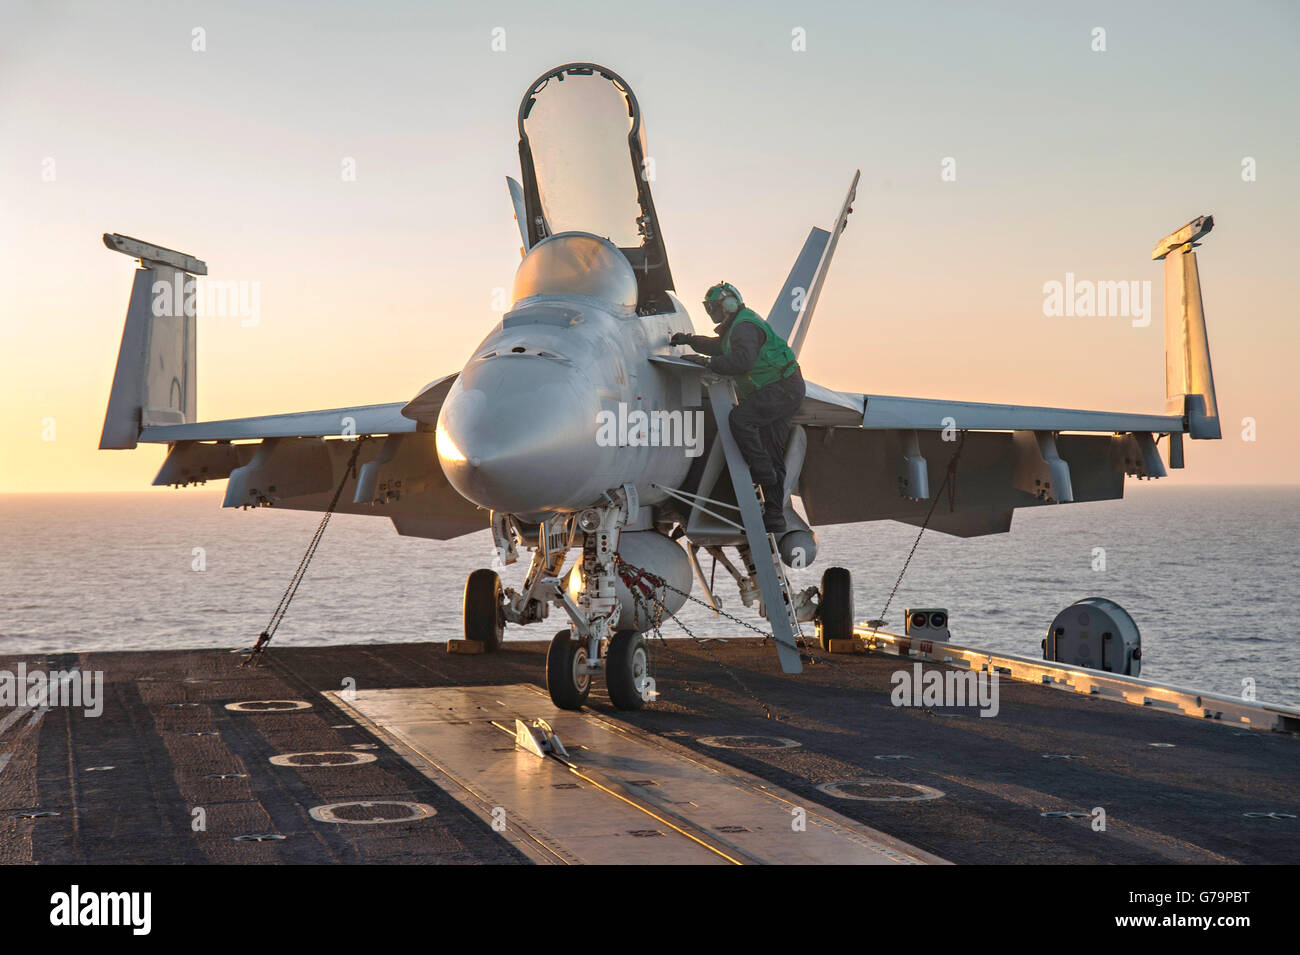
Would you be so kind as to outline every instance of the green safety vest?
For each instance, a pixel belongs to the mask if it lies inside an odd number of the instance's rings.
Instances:
[[[732,322],[722,342],[724,353],[729,352],[731,334],[741,322],[749,322],[759,327],[765,333],[765,340],[749,372],[735,377],[738,396],[743,398],[765,386],[790,376],[798,367],[795,355],[788,345],[763,319],[750,309],[744,307]]]

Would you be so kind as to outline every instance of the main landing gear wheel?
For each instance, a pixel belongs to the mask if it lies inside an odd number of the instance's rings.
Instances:
[[[850,573],[846,568],[830,567],[823,573],[821,585],[821,599],[817,619],[817,631],[822,649],[829,651],[829,641],[850,639],[853,634],[853,593]]]
[[[630,630],[616,632],[610,642],[606,658],[606,684],[611,702],[620,710],[639,710],[644,706],[650,681],[648,642],[643,634]]]
[[[497,650],[501,645],[505,624],[501,581],[497,573],[489,569],[477,569],[469,575],[465,587],[463,605],[464,631],[465,639],[482,643],[485,653]]]
[[[568,629],[558,632],[552,640],[546,657],[546,685],[552,701],[559,709],[578,710],[587,700],[590,689],[591,675],[586,669],[588,658],[586,641],[581,638],[574,640]]]

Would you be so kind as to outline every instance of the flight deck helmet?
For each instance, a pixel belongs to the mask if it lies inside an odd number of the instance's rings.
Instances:
[[[703,302],[706,312],[710,317],[715,325],[719,325],[735,316],[743,307],[743,300],[738,290],[731,284],[724,281],[716,284],[708,289]]]

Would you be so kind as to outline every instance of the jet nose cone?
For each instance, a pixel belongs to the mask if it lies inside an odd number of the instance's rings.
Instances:
[[[581,504],[573,499],[599,467],[599,450],[595,436],[598,403],[588,378],[570,364],[531,356],[502,356],[477,363],[457,380],[441,409],[436,434],[439,459],[448,480],[461,495],[483,507],[511,513],[524,514]]]

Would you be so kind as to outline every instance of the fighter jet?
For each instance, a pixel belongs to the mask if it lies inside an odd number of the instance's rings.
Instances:
[[[1216,439],[1220,431],[1195,249],[1214,223],[1205,215],[1160,240],[1152,258],[1165,261],[1166,403],[1163,413],[1135,414],[837,392],[810,382],[786,450],[787,489],[802,507],[787,506],[784,534],[765,533],[755,490],[726,422],[736,399],[731,383],[686,360],[669,338],[695,328],[675,289],[651,188],[653,177],[638,99],[619,74],[592,63],[569,63],[548,71],[529,86],[517,113],[521,180],[507,180],[523,244],[509,309],[461,365],[402,402],[204,422],[196,413],[196,319],[189,297],[159,293],[191,285],[208,268],[194,257],[113,233],[103,237],[108,247],[139,259],[99,447],[125,450],[146,442],[169,446],[153,485],[183,486],[227,478],[225,507],[267,506],[385,516],[403,534],[445,540],[487,529],[505,565],[532,553],[521,588],[504,587],[495,568],[469,573],[464,596],[464,637],[490,652],[500,647],[505,627],[543,624],[553,611],[566,621],[550,641],[545,682],[557,707],[580,708],[599,674],[615,707],[636,710],[654,695],[646,635],[681,608],[696,584],[716,609],[721,599],[701,571],[701,549],[733,577],[743,603],[766,616],[783,670],[798,673],[811,645],[801,642],[800,623],[812,622],[821,643],[852,636],[853,609],[850,571],[829,567],[818,586],[793,594],[782,568],[815,562],[818,526],[890,519],[963,537],[1007,532],[1016,508],[1122,498],[1125,477],[1158,478],[1167,473],[1157,444],[1164,439],[1169,467],[1183,467],[1183,438]],[[848,224],[858,181],[857,173],[832,225],[810,231],[766,319],[798,354],[806,339],[839,237]]]

